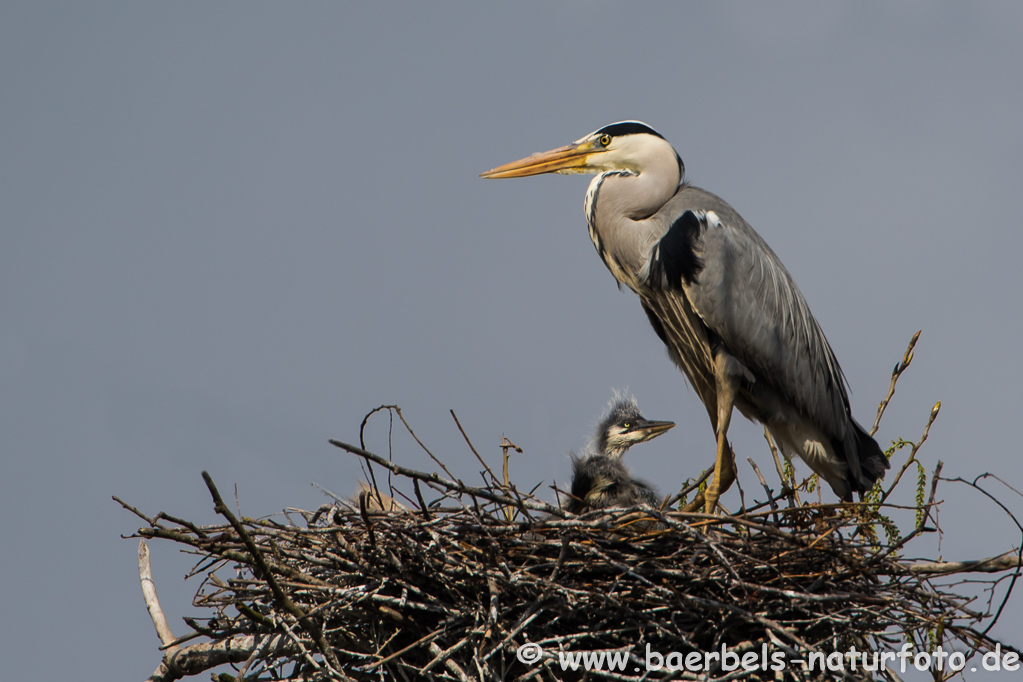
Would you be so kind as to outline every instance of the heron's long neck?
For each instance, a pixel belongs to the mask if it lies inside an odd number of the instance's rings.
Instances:
[[[637,286],[637,276],[647,259],[653,244],[662,237],[665,228],[653,217],[675,193],[681,180],[677,168],[665,168],[637,174],[629,171],[610,171],[595,177],[591,182],[587,193],[585,209],[591,238],[601,257],[617,280],[635,290]]]

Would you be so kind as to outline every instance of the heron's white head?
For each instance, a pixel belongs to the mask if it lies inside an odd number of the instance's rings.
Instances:
[[[603,127],[570,144],[524,158],[498,167],[481,174],[482,178],[504,178],[523,177],[547,173],[572,174],[599,174],[607,172],[622,172],[638,176],[647,169],[663,167],[665,163],[677,165],[680,181],[684,172],[682,161],[671,145],[656,131],[640,121],[623,121]]]

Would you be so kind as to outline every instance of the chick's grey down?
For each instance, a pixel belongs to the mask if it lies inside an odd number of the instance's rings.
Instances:
[[[591,510],[612,507],[629,507],[642,504],[658,507],[659,501],[656,492],[646,481],[633,477],[621,459],[633,445],[651,440],[674,427],[674,422],[646,420],[633,399],[622,398],[614,401],[608,413],[598,425],[595,440],[581,456],[572,455],[572,468],[571,497],[564,506],[566,510],[578,514]]]
[[[618,282],[636,293],[654,329],[703,402],[719,440],[718,463],[728,448],[726,437],[733,406],[749,419],[763,423],[786,456],[798,456],[826,481],[841,499],[850,500],[853,492],[867,492],[890,465],[876,442],[852,417],[843,373],[829,344],[792,277],[768,245],[732,207],[716,195],[685,182],[683,160],[662,136],[642,122],[626,121],[603,127],[574,143],[495,168],[481,175],[490,178],[519,177],[544,173],[595,173],[586,194],[585,213],[590,235],[600,257]]]

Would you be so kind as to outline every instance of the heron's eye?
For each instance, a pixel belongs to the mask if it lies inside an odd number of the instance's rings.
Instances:
[[[611,143],[611,136],[606,134],[600,137],[598,141],[601,146],[606,147]]]
[[[626,429],[631,428],[631,422],[627,421],[623,423],[623,427]]]

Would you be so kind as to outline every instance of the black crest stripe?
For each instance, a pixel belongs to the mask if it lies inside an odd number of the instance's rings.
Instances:
[[[596,131],[595,135],[602,135],[606,134],[614,137],[635,134],[649,134],[665,139],[660,134],[645,124],[635,121],[625,121],[608,125]]]

